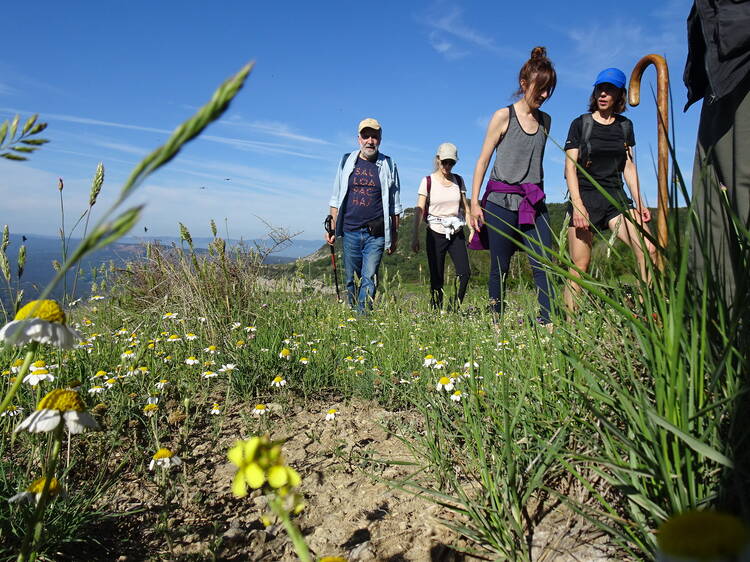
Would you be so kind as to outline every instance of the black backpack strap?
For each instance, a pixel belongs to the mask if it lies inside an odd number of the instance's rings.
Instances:
[[[351,152],[349,153],[344,154],[340,163],[340,169],[344,170],[343,169],[345,164],[348,158],[351,154]]]
[[[582,115],[581,114],[582,124],[582,130],[581,139],[579,145],[579,160],[584,167],[588,167],[590,163],[589,155],[591,154],[591,140],[590,142],[594,121],[591,113],[587,113]]]
[[[633,129],[632,122],[628,119],[622,116],[621,121],[621,125],[624,137],[624,145],[627,154],[628,148],[628,140],[633,134]]]

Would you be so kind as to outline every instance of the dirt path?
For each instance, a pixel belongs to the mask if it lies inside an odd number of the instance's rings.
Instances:
[[[391,424],[416,423],[413,414],[389,412],[371,403],[355,401],[334,405],[340,410],[334,423],[323,421],[328,404],[273,406],[267,421],[272,438],[290,437],[283,450],[288,463],[300,472],[307,507],[296,520],[315,556],[342,556],[351,561],[381,560],[392,561],[473,560],[459,552],[469,545],[438,521],[452,516],[448,510],[372,478],[373,472],[382,480],[405,478],[415,466],[372,464],[369,459],[414,460],[408,446],[382,428]],[[116,519],[112,540],[105,552],[87,553],[89,559],[130,561],[147,559],[184,560],[296,560],[291,544],[280,525],[262,526],[259,518],[267,512],[265,498],[256,493],[242,499],[235,499],[229,490],[235,468],[226,461],[226,452],[236,439],[249,436],[240,407],[229,414],[215,443],[205,436],[189,454],[183,451],[186,486],[177,486],[175,498],[165,503],[151,477],[142,475],[123,482],[107,505],[121,512],[139,508],[146,511]],[[597,544],[590,545],[584,536],[577,535],[580,525],[557,508],[536,531],[535,560],[606,560]],[[190,431],[196,438],[210,431],[209,427]],[[160,523],[168,521],[169,533],[160,530]]]

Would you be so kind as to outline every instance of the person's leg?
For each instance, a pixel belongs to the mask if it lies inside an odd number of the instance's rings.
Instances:
[[[593,234],[590,229],[578,229],[574,227],[568,227],[568,245],[571,262],[575,266],[569,268],[569,273],[580,278],[580,271],[587,272],[590,264],[592,246]],[[579,285],[572,281],[567,281],[565,285],[564,294],[564,301],[569,312],[574,312],[577,307],[575,300],[581,289]]]
[[[354,232],[346,232],[343,236],[343,251],[345,275],[345,284],[347,293],[348,303],[353,308],[356,304],[356,293],[355,274],[361,278],[362,262],[361,234],[358,230]]]
[[[384,237],[375,237],[366,232],[363,232],[361,271],[361,284],[359,293],[358,306],[359,313],[372,308],[376,290],[376,277],[383,254],[384,248]]]
[[[750,289],[750,273],[747,269],[747,256],[741,256],[742,249],[730,216],[725,209],[724,201],[745,227],[750,225],[750,121],[750,76],[733,93],[712,103],[704,103],[701,112],[692,182],[694,211],[698,214],[699,230],[693,233],[692,250],[694,274],[705,284],[717,284],[721,287],[724,299],[730,306],[744,299]]]
[[[426,230],[426,238],[425,245],[430,275],[431,304],[433,308],[442,308],[443,302],[444,272],[447,241],[444,235],[436,233],[428,227]]]
[[[655,246],[641,234],[637,226],[621,214],[609,219],[608,226],[611,231],[616,233],[617,237],[625,243],[632,249],[638,265],[641,278],[644,283],[650,283],[652,268],[656,262],[657,254]],[[628,211],[634,221],[639,221],[640,219],[634,208]]]
[[[490,256],[490,270],[488,284],[488,292],[491,306],[496,313],[502,314],[504,307],[504,289],[505,277],[509,269],[511,259],[517,248],[514,241],[516,234],[512,227],[517,227],[518,213],[504,208],[488,201],[486,207],[485,219],[487,226]],[[510,235],[510,239],[502,234]]]
[[[550,226],[548,212],[537,214],[534,227],[523,230],[527,236],[521,236],[521,245],[534,252],[543,258],[547,258],[547,252],[552,246],[552,234]],[[540,307],[540,318],[543,324],[551,323],[551,301],[554,291],[548,275],[547,267],[529,253],[529,261],[537,289],[538,302]]]
[[[459,282],[456,298],[456,304],[460,305],[463,301],[467,288],[470,276],[470,268],[466,241],[464,232],[462,230],[453,236],[448,246],[448,253],[450,254]]]

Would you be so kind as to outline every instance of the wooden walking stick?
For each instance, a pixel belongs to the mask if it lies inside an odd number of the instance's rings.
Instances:
[[[660,251],[657,256],[657,267],[663,271],[664,259],[663,252],[667,245],[668,232],[667,228],[668,206],[668,169],[669,163],[668,132],[669,75],[666,60],[662,56],[655,54],[649,54],[640,59],[634,67],[629,84],[629,102],[632,107],[640,104],[640,87],[642,75],[647,67],[652,64],[655,66],[657,74],[657,105],[658,133],[658,197],[657,220],[657,239]]]

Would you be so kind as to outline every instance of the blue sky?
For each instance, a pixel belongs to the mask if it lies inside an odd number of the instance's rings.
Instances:
[[[686,55],[685,22],[691,3],[687,0],[608,2],[587,1],[519,3],[489,2],[239,2],[152,1],[68,2],[14,2],[4,8],[3,48],[0,52],[0,119],[36,113],[50,124],[45,134],[52,141],[25,163],[0,162],[0,221],[16,233],[55,234],[60,226],[57,178],[62,176],[67,217],[83,211],[97,163],[103,161],[107,174],[99,208],[109,202],[140,158],[164,142],[170,132],[208,99],[217,85],[251,59],[257,64],[245,87],[222,119],[141,187],[131,200],[148,205],[134,234],[177,235],[180,220],[197,236],[207,236],[212,218],[233,237],[257,238],[265,233],[264,222],[285,227],[305,238],[320,238],[335,169],[341,155],[356,148],[356,124],[367,115],[378,118],[384,127],[382,151],[392,156],[400,169],[403,205],[414,206],[419,179],[431,170],[432,155],[442,141],[458,145],[460,160],[456,170],[469,182],[489,117],[497,109],[512,102],[519,69],[535,45],[545,45],[558,73],[558,89],[544,107],[553,117],[551,136],[563,143],[571,120],[585,111],[594,78],[600,69],[615,65],[629,74],[639,57],[652,51],[667,56],[673,89],[678,158],[683,171],[690,172],[700,103],[683,113],[685,92],[681,77]],[[650,91],[656,75],[651,68],[644,74],[641,105],[626,112],[634,123],[641,180],[648,203],[656,204],[656,184],[652,156],[656,151],[656,114]],[[564,200],[563,154],[550,142],[544,161],[548,201]]]

